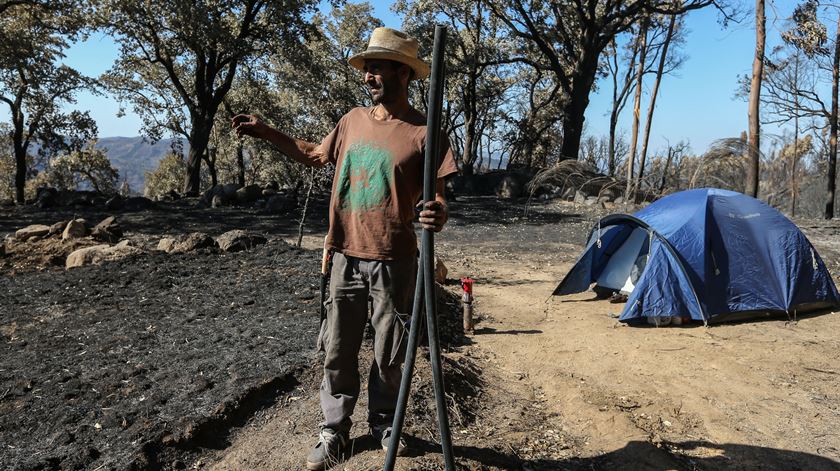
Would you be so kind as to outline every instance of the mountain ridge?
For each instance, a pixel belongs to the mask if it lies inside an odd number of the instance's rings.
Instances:
[[[145,181],[145,172],[155,169],[162,158],[173,150],[174,144],[180,142],[183,148],[184,155],[189,151],[189,145],[182,139],[178,140],[172,139],[163,139],[153,144],[146,137],[140,136],[131,137],[127,136],[113,136],[100,138],[96,144],[97,148],[104,149],[113,167],[119,171],[120,182],[127,181],[132,192],[143,193]]]

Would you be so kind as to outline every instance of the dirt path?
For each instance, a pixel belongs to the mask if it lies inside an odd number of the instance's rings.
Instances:
[[[469,275],[476,278],[476,311],[480,320],[470,346],[446,354],[447,361],[465,359],[481,372],[473,380],[481,385],[480,401],[461,405],[475,416],[453,426],[455,450],[462,469],[636,469],[640,470],[699,469],[840,469],[840,367],[836,365],[840,316],[832,314],[803,318],[794,323],[776,320],[704,327],[634,328],[618,323],[614,316],[624,306],[596,300],[589,294],[558,298],[548,296],[576,258],[581,246],[557,240],[581,241],[591,217],[570,213],[539,215],[540,224],[522,223],[516,214],[499,213],[490,225],[466,211],[438,241],[438,252],[448,264],[450,280]],[[219,453],[210,469],[299,469],[311,442],[318,415],[316,373],[295,395],[241,432],[230,448]],[[442,469],[433,418],[426,414],[428,423],[413,423],[408,428],[417,452],[412,458],[398,460],[398,469]],[[365,439],[362,397],[353,434],[361,451],[335,469],[357,470],[380,469],[384,455]],[[319,246],[318,235],[305,238],[304,245]],[[421,377],[428,365],[417,367]]]
[[[833,314],[807,318],[791,323],[781,320],[723,325],[713,327],[633,328],[620,324],[609,314],[617,314],[623,306],[594,300],[591,292],[565,298],[547,297],[568,269],[580,248],[558,243],[553,250],[497,254],[483,249],[465,255],[459,249],[451,253],[450,273],[476,276],[477,312],[486,317],[472,339],[500,370],[523,375],[545,395],[550,412],[557,413],[563,429],[582,444],[580,456],[593,458],[610,470],[610,462],[624,469],[690,469],[694,468],[777,469],[840,469],[840,419],[840,371],[835,360],[840,343],[835,334],[840,326],[840,316]]]

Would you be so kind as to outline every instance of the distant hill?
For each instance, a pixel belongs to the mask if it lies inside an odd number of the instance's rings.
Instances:
[[[145,172],[155,169],[162,158],[171,150],[173,139],[164,139],[152,145],[145,137],[112,137],[100,138],[97,144],[97,148],[104,148],[113,166],[119,170],[120,180],[127,180],[132,191],[138,193],[143,193],[145,177]],[[184,143],[184,153],[188,152],[189,148],[188,144]]]

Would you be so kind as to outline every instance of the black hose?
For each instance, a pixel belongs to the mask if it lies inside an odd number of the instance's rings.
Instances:
[[[408,398],[416,353],[416,341],[420,324],[419,320],[420,304],[424,300],[429,341],[429,349],[435,395],[439,429],[446,470],[451,471],[455,470],[442,370],[436,315],[436,298],[434,276],[434,231],[425,228],[422,232],[419,266],[409,340],[400,391],[392,429],[391,441],[386,456],[385,471],[393,471]],[[435,201],[437,179],[437,164],[440,151],[440,128],[444,81],[443,59],[446,36],[446,28],[438,24],[435,29],[433,56],[430,81],[424,173],[423,201]],[[423,289],[424,297],[419,296],[421,284]]]
[[[392,471],[395,463],[399,442],[401,436],[414,368],[416,356],[417,344],[423,320],[421,314],[424,284],[424,267],[421,259],[418,265],[413,307],[411,318],[405,360],[402,373],[401,384],[392,426],[391,439],[386,455],[385,470]]]

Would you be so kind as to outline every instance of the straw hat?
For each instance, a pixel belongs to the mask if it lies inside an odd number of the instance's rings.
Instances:
[[[396,61],[407,65],[413,69],[415,74],[414,79],[423,79],[428,77],[430,70],[429,65],[417,58],[418,42],[400,31],[384,27],[380,27],[373,30],[367,49],[363,52],[355,55],[348,60],[349,64],[359,70],[364,70],[364,61],[368,59],[382,59]]]

